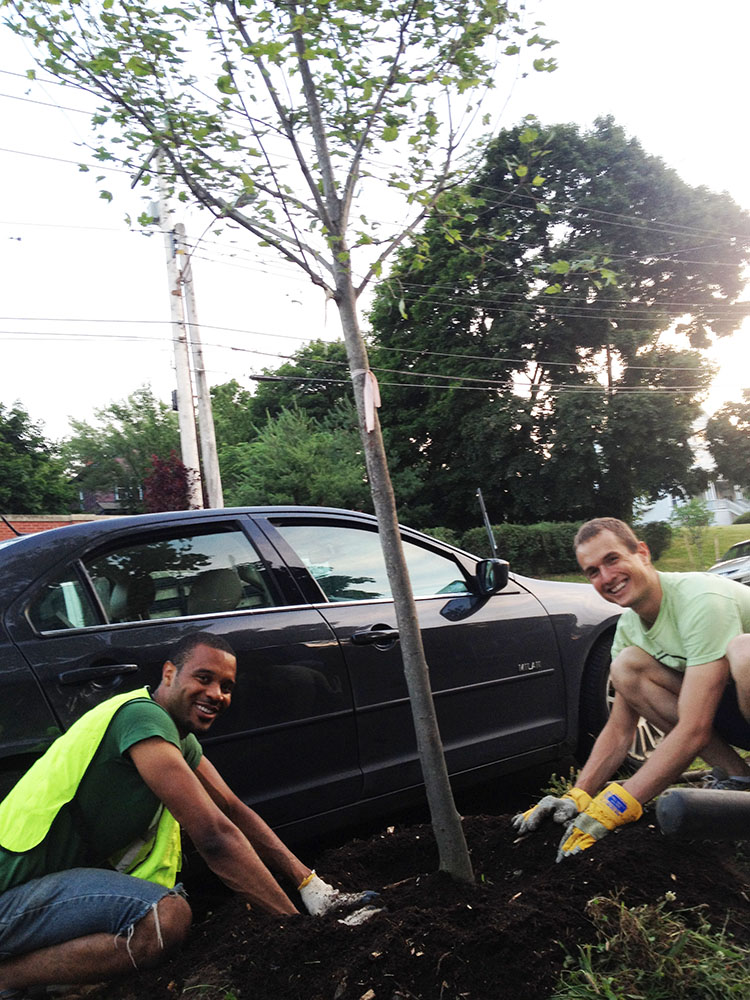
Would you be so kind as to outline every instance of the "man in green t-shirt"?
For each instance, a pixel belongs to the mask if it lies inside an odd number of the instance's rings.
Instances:
[[[275,870],[297,888],[303,905],[311,915],[360,907],[350,918],[357,922],[375,911],[367,906],[377,893],[343,893],[324,882],[283,844],[265,822],[233,793],[203,754],[198,739],[229,706],[237,673],[235,655],[223,638],[199,632],[180,641],[163,667],[162,681],[150,700],[146,690],[120,696],[89,711],[55,743],[0,806],[0,1000],[25,996],[23,988],[62,982],[72,984],[95,982],[155,964],[186,937],[191,922],[191,910],[174,878],[179,852],[179,823],[212,870],[249,903],[273,914],[290,915],[299,912],[271,873]]]
[[[576,786],[560,798],[548,796],[513,821],[518,832],[534,831],[547,816],[568,825],[558,853],[558,861],[586,850],[616,827],[641,818],[643,805],[673,783],[699,754],[725,777],[722,787],[750,790],[750,768],[734,747],[750,750],[750,624],[750,588],[706,573],[661,573],[653,567],[647,545],[638,539],[628,525],[614,518],[597,518],[581,526],[573,543],[581,570],[604,599],[624,609],[615,631],[610,677],[615,693],[610,715],[579,775]],[[609,782],[627,755],[641,715],[666,735],[638,771],[623,783]]]

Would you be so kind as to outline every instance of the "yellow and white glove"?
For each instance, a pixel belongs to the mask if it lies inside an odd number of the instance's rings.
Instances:
[[[534,807],[513,817],[512,824],[519,834],[525,834],[535,831],[548,818],[559,824],[568,823],[575,818],[578,813],[586,809],[591,801],[590,795],[582,789],[574,787],[560,797],[549,795],[543,797]]]
[[[585,851],[615,828],[640,819],[643,812],[641,803],[626,791],[619,783],[613,782],[595,797],[585,809],[569,825],[561,841],[556,860],[558,862],[565,858]]]
[[[313,870],[308,877],[297,887],[303,904],[311,916],[319,916],[339,910],[352,910],[368,906],[380,895],[376,891],[367,891],[356,893],[345,893],[324,882]]]

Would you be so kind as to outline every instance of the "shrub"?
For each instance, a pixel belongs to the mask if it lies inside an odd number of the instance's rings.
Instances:
[[[543,522],[533,525],[504,524],[492,526],[499,557],[507,560],[515,572],[528,575],[549,574],[567,574],[578,570],[572,543],[579,524],[563,522]],[[477,527],[469,530],[462,537],[460,546],[485,558],[492,555],[488,537],[484,528]]]
[[[421,529],[424,534],[428,535],[448,544],[460,547],[460,539],[458,534],[452,529],[440,526],[428,527]]]
[[[750,523],[750,511],[738,516],[733,522],[733,524],[746,524]]]
[[[633,526],[638,537],[646,542],[650,550],[653,561],[657,561],[670,545],[673,535],[673,530],[670,524],[664,521],[656,521]]]

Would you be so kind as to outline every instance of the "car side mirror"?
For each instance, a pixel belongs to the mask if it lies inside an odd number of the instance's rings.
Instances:
[[[481,560],[477,565],[476,572],[477,593],[482,596],[487,596],[496,593],[504,588],[508,583],[509,564],[506,560],[495,558]]]

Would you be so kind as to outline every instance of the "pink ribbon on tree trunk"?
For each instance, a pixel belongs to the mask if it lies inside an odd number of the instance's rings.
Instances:
[[[364,390],[365,425],[368,433],[373,431],[375,427],[375,408],[381,407],[381,401],[378,383],[374,374],[371,370],[357,369],[352,372],[352,378],[361,375],[365,375]]]

